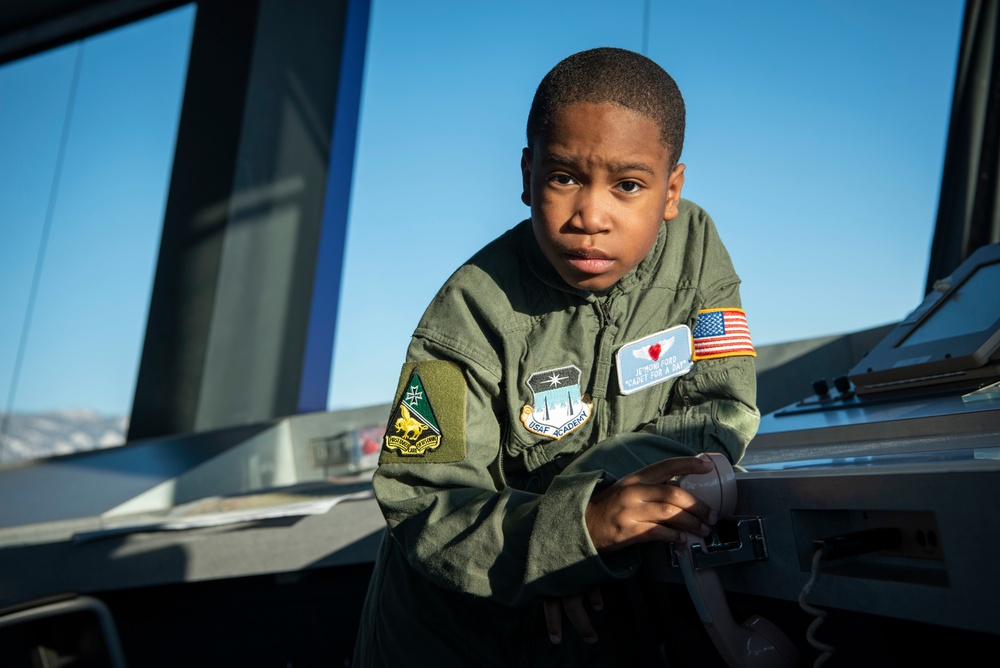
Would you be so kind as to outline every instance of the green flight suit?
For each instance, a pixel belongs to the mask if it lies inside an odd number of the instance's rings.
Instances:
[[[678,325],[694,328],[700,311],[740,307],[739,278],[708,214],[682,199],[678,217],[662,225],[652,252],[605,296],[569,288],[543,256],[527,220],[496,239],[456,271],[430,304],[412,337],[373,487],[390,529],[379,552],[362,619],[355,659],[356,666],[451,666],[616,665],[614,650],[605,640],[586,646],[566,621],[563,644],[552,646],[540,614],[543,599],[583,593],[599,583],[629,577],[639,568],[640,550],[623,549],[606,558],[598,555],[585,528],[584,511],[593,491],[656,460],[718,450],[737,463],[759,424],[752,353],[694,361],[689,373],[623,394],[615,352],[644,337]],[[533,395],[550,373],[553,384],[577,380],[569,406],[578,411],[558,439],[538,432],[562,433],[532,422],[530,414],[545,415],[549,407]]]

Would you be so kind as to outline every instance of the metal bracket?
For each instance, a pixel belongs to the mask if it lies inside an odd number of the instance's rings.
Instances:
[[[691,548],[695,570],[699,570],[732,564],[767,559],[768,553],[764,534],[762,518],[753,516],[736,516],[722,519],[713,527],[704,544],[694,543]],[[672,547],[671,552],[671,561],[673,566],[679,566],[676,555]]]

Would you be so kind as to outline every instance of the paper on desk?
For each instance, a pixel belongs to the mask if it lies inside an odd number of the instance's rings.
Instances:
[[[225,500],[217,499],[203,500],[173,509],[161,519],[151,521],[150,515],[143,515],[141,519],[120,523],[95,530],[74,534],[73,541],[79,543],[117,535],[149,532],[186,530],[279,518],[323,514],[342,501],[359,500],[373,497],[373,490],[368,489],[357,492],[312,500],[256,507],[223,510],[216,512],[198,512],[198,508],[205,508],[207,501],[214,505],[225,505]]]

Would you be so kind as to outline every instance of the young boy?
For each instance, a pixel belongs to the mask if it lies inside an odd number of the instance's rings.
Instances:
[[[523,199],[532,216],[494,241],[456,271],[435,297],[412,336],[373,483],[390,531],[381,545],[362,620],[355,660],[357,666],[443,666],[618,665],[633,644],[613,622],[623,619],[622,600],[600,604],[614,584],[638,572],[640,543],[682,541],[686,531],[705,536],[715,512],[670,481],[676,476],[710,469],[693,454],[718,450],[737,463],[757,427],[753,349],[740,303],[739,279],[708,215],[681,197],[685,166],[678,163],[684,134],[684,103],[672,78],[650,59],[622,49],[601,48],[574,54],[557,65],[540,83],[530,110],[522,161]]]

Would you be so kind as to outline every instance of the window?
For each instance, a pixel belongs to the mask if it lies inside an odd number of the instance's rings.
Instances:
[[[195,10],[193,4],[0,67],[0,286],[0,313],[6,326],[0,329],[0,462],[123,443],[142,343],[182,97]]]

